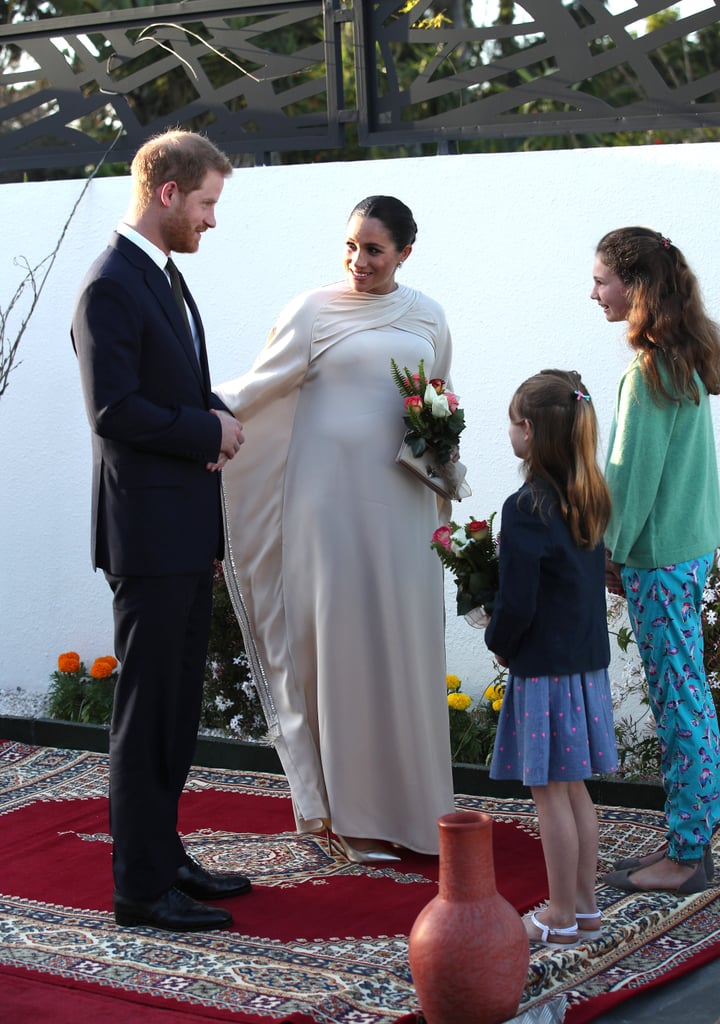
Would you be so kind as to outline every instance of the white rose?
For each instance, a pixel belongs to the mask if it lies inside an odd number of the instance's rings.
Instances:
[[[450,547],[454,554],[458,555],[463,553],[469,542],[463,528],[460,528],[453,532],[450,538]]]
[[[448,401],[445,394],[439,395],[435,394],[435,398],[432,402],[431,412],[433,417],[438,418],[448,418],[451,414]]]

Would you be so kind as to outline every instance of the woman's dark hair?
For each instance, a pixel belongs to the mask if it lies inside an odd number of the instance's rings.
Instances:
[[[515,424],[527,419],[531,426],[529,447],[524,459],[524,472],[536,505],[542,514],[542,494],[532,484],[539,479],[545,481],[556,494],[561,511],[576,546],[594,548],[601,540],[610,515],[611,502],[608,487],[597,463],[598,425],[592,402],[579,374],[575,371],[547,369],[528,379],[518,387],[510,403],[509,416]]]
[[[370,196],[358,203],[351,212],[349,220],[354,216],[377,219],[381,221],[393,240],[398,251],[402,251],[405,247],[414,243],[417,235],[417,226],[410,209],[406,205],[396,198],[391,196]]]
[[[628,340],[632,348],[642,353],[641,370],[655,399],[665,398],[676,403],[687,397],[698,404],[700,398],[694,376],[696,370],[709,393],[720,394],[720,329],[706,314],[697,280],[681,251],[659,232],[643,227],[626,227],[609,232],[598,243],[596,254],[626,287]],[[664,386],[659,367],[661,362],[667,374],[671,388]]]

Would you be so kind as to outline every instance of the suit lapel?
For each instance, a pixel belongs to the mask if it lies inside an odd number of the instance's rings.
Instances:
[[[149,256],[131,241],[116,233],[111,243],[115,247],[122,251],[131,262],[144,272],[146,282],[165,314],[202,388],[206,403],[209,408],[210,380],[203,326],[197,307],[185,284],[184,280],[180,274],[184,294],[190,308],[198,331],[200,354],[200,363],[196,355],[192,338],[188,334],[182,315],[175,300],[170,283],[166,275]]]
[[[196,304],[191,294],[181,273],[180,277],[184,296],[192,315],[198,335],[199,365],[204,386],[208,395],[210,388],[210,378],[203,324]],[[191,343],[191,349],[196,368],[198,365],[198,360],[193,346]]]
[[[189,335],[180,311],[176,302],[169,282],[164,272],[154,264],[146,271],[146,279],[150,288],[152,289],[169,320],[188,361],[203,387],[204,392],[207,393],[206,375],[198,360],[192,340]],[[200,337],[200,350],[202,355],[205,349],[202,327],[196,305],[189,295],[181,274],[181,279],[183,286],[183,292],[190,306]]]

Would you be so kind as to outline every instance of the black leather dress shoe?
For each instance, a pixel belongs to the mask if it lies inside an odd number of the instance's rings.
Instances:
[[[194,899],[207,900],[221,899],[246,893],[251,890],[251,882],[247,877],[239,873],[212,873],[203,868],[193,857],[188,856],[186,860],[178,870],[173,886]]]
[[[116,890],[113,896],[113,906],[116,924],[123,927],[148,926],[164,930],[188,932],[218,929],[229,927],[232,923],[232,915],[225,909],[205,906],[173,887],[153,901],[135,901],[124,897]]]

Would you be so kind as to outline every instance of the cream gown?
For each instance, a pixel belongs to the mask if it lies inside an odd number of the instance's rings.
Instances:
[[[391,376],[390,358],[414,371],[422,358],[428,377],[448,377],[452,347],[443,311],[435,301],[404,285],[388,295],[357,294],[341,282],[297,297],[282,313],[250,372],[214,389],[243,424],[246,443],[223,471],[227,539],[226,576],[271,733],[291,789],[298,830],[315,830],[328,818],[337,834],[387,840],[426,854],[438,852],[437,817],[454,809],[446,695],[442,566],[429,544],[439,519],[436,495],[394,460],[404,434],[402,399]]]

